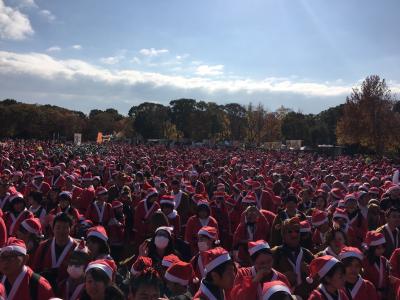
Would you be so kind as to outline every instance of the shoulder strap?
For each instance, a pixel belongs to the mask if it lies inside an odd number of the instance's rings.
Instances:
[[[36,273],[32,273],[32,275],[30,279],[29,285],[29,289],[31,300],[37,300],[38,298],[38,287],[39,283],[40,275]]]

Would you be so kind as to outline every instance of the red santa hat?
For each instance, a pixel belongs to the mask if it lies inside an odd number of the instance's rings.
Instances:
[[[79,252],[85,253],[89,253],[89,250],[87,246],[86,245],[85,240],[82,239],[79,243],[75,248],[74,251]]]
[[[189,185],[185,185],[184,190],[186,193],[190,194],[194,194],[195,192],[195,190],[193,186]]]
[[[254,193],[250,192],[251,193],[247,193],[245,197],[242,199],[242,203],[247,204],[256,204],[257,202],[256,197]]]
[[[244,181],[244,184],[248,187],[252,187],[253,181],[252,179],[248,179]]]
[[[34,179],[44,179],[44,173],[41,171],[37,171],[39,172],[35,172],[33,178]]]
[[[250,256],[253,256],[255,253],[264,249],[270,249],[270,247],[268,243],[266,241],[262,240],[257,240],[259,241],[252,241],[248,242],[248,249]]]
[[[171,195],[163,195],[160,200],[160,204],[162,205],[164,204],[169,205],[174,207],[175,205],[175,197]]]
[[[262,293],[262,300],[269,300],[275,293],[280,292],[285,292],[291,295],[291,292],[289,288],[284,282],[280,281],[272,281],[264,283]]]
[[[169,267],[173,264],[181,261],[178,256],[177,256],[173,254],[169,254],[171,255],[164,256],[162,260],[161,265],[164,267]]]
[[[108,236],[104,227],[102,226],[95,226],[93,227],[88,229],[87,238],[92,237],[90,236],[96,237],[106,242],[108,241]]]
[[[100,260],[96,260],[89,263],[86,269],[85,273],[92,269],[99,269],[103,271],[109,278],[111,280],[113,280],[113,277],[116,270],[116,266],[114,262],[114,261],[107,259],[98,259]]]
[[[143,256],[139,256],[136,260],[134,264],[132,265],[131,270],[130,269],[132,275],[135,276],[139,275],[143,270],[149,267],[152,267],[152,259],[149,257]]]
[[[83,178],[82,176],[82,181],[92,181],[92,174],[91,172],[88,172],[84,173]]]
[[[243,185],[240,183],[235,183],[233,186],[233,188],[240,192],[241,191],[243,190]]]
[[[349,218],[347,213],[344,209],[338,208],[336,208],[333,214],[333,219],[336,218],[342,218],[347,220],[348,222],[349,220]]]
[[[42,228],[40,220],[37,218],[28,218],[30,219],[25,219],[22,223],[21,221],[21,226],[27,231],[37,236],[37,237],[41,237],[42,235]]]
[[[314,210],[312,214],[312,222],[313,226],[317,227],[322,225],[326,223],[328,223],[328,214],[324,211],[318,210]]]
[[[257,181],[252,181],[252,189],[255,190],[261,189],[261,183]]]
[[[219,198],[221,197],[225,197],[225,192],[221,191],[215,191],[213,194],[214,197]]]
[[[5,246],[0,249],[0,253],[6,252],[10,251],[20,253],[18,254],[26,255],[27,253],[27,249],[24,241],[16,238],[14,237],[9,237],[6,242]]]
[[[333,188],[330,192],[330,195],[336,199],[337,200],[343,199],[344,197],[343,193],[342,193],[341,189],[337,188]]]
[[[391,193],[397,191],[399,191],[400,190],[400,186],[398,185],[394,185],[390,187],[386,190],[386,193],[390,194]]]
[[[208,226],[204,226],[198,231],[198,235],[201,235],[206,236],[214,241],[217,241],[218,239],[218,232],[216,228],[214,227]]]
[[[220,247],[217,247],[212,249],[205,251],[200,254],[202,260],[204,264],[204,269],[205,275],[209,273],[220,265],[226,262],[231,261],[231,258],[229,254],[225,249]]]
[[[146,199],[149,198],[154,195],[158,195],[158,193],[157,189],[152,187],[152,188],[147,189]]]
[[[165,274],[165,279],[171,282],[176,283],[177,283],[183,286],[187,286],[190,282],[191,283],[198,281],[199,280],[195,277],[195,273],[194,271],[191,263],[181,261],[176,263],[175,263],[168,268]]]
[[[115,200],[113,201],[112,202],[112,208],[115,209],[122,207],[123,207],[123,203],[121,201]]]
[[[70,200],[72,199],[72,193],[68,191],[62,191],[59,195],[59,197],[63,197],[64,199],[64,197]]]
[[[350,247],[346,246],[347,247],[343,247],[339,255],[339,258],[342,260],[349,257],[358,258],[361,262],[363,259],[363,254],[359,249],[354,247]]]
[[[96,193],[96,197],[103,196],[101,195],[105,195],[109,192],[108,191],[105,187],[101,186],[99,186],[96,190],[95,195]]]
[[[162,231],[166,231],[170,236],[172,236],[173,230],[175,228],[168,226],[162,226],[158,227],[155,231],[156,235],[157,233],[158,232],[162,230]]]
[[[22,194],[18,192],[11,194],[9,198],[9,202],[11,202],[11,204],[14,200],[18,199],[22,199],[24,198]]]
[[[386,240],[384,234],[380,232],[374,231],[368,231],[365,237],[365,239],[363,245],[366,249],[367,249],[372,246],[376,246],[381,245],[386,243]]]
[[[300,222],[300,233],[311,233],[311,225],[308,220],[305,220]]]
[[[230,206],[236,206],[237,204],[236,200],[232,197],[227,197],[225,200],[225,204],[229,205]]]
[[[210,207],[209,202],[205,199],[204,198],[200,200],[197,202],[197,205],[198,207],[202,205],[205,206],[209,207],[208,208]]]
[[[221,192],[225,192],[225,185],[222,183],[218,183],[217,186],[217,191]]]
[[[357,201],[357,198],[355,194],[353,193],[349,194],[344,197],[344,201],[346,205],[349,201]]]
[[[309,284],[312,284],[317,277],[320,279],[324,277],[336,264],[340,262],[339,260],[334,257],[329,255],[325,255],[325,256],[318,257],[313,260],[310,265],[310,275],[306,279]]]

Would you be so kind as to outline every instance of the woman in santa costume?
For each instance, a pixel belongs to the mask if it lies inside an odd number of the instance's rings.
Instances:
[[[167,269],[164,276],[168,293],[167,294],[169,299],[190,300],[193,298],[190,288],[194,282],[197,282],[198,280],[195,275],[192,265],[188,263],[180,261],[173,264]]]
[[[315,209],[312,214],[312,224],[315,229],[313,233],[312,239],[314,247],[314,251],[312,252],[316,253],[323,250],[326,242],[326,238],[328,230],[330,229],[328,215],[325,211],[321,211],[317,209]]]
[[[218,231],[218,225],[216,220],[211,216],[210,217],[211,212],[208,200],[200,200],[197,205],[197,214],[189,218],[186,229],[185,236],[185,240],[190,246],[192,255],[196,254],[198,250],[197,244],[198,240],[198,233],[201,228],[205,226],[215,227]]]
[[[175,199],[173,196],[169,195],[163,195],[160,200],[161,211],[167,216],[170,226],[174,228],[173,232],[176,239],[180,237],[180,230],[181,226],[180,221],[180,216],[175,208]]]
[[[41,192],[46,197],[51,188],[49,184],[43,180],[45,177],[43,172],[39,171],[33,175],[32,180],[28,186],[26,187],[24,195],[27,196],[30,192],[35,191]]]
[[[7,241],[6,245],[0,251],[0,271],[3,275],[1,282],[5,288],[5,299],[11,300],[28,299],[51,299],[54,295],[51,287],[48,281],[44,278],[34,273],[32,269],[24,264],[28,260],[26,246],[23,241],[13,237],[10,237]],[[34,283],[36,288],[30,288]],[[36,295],[30,294],[36,290]]]
[[[363,256],[362,252],[358,248],[350,247],[344,247],[339,255],[345,269],[345,290],[349,299],[356,300],[362,300],[366,299],[373,300],[378,300],[377,292],[374,285],[369,281],[362,278],[361,275]]]
[[[201,255],[205,270],[205,278],[201,280],[200,287],[193,299],[196,300],[226,300],[231,299],[229,293],[234,284],[236,270],[235,265],[227,251],[220,247],[219,247],[203,252]]]
[[[110,249],[108,241],[108,236],[106,231],[103,226],[95,226],[88,229],[87,234],[87,246],[92,260],[101,259],[108,259],[112,260],[113,259],[110,255]]]
[[[29,206],[28,210],[37,218],[41,220],[42,225],[45,225],[45,219],[47,214],[46,209],[42,206],[43,200],[43,196],[41,192],[31,192],[28,196],[28,202]]]
[[[262,240],[248,243],[248,249],[252,262],[252,266],[239,268],[235,280],[234,288],[231,293],[232,299],[259,299],[262,295],[262,287],[264,283],[278,280],[284,282],[286,286],[290,286],[286,276],[272,268],[273,262],[273,256],[268,243]]]
[[[94,225],[101,225],[107,227],[109,222],[113,217],[113,212],[111,204],[106,202],[108,199],[108,190],[104,187],[98,187],[96,190],[96,200],[92,203],[91,203],[86,212],[85,217],[93,222]]]
[[[307,279],[307,282],[311,284],[318,279],[320,283],[318,287],[312,291],[311,295],[308,298],[308,300],[347,300],[349,299],[343,289],[345,284],[344,267],[342,263],[334,257],[328,255],[326,256],[318,257],[313,260],[310,265],[310,275]]]
[[[289,288],[284,282],[277,280],[273,281],[272,281],[264,283],[262,291],[262,296],[257,299],[267,300],[291,300],[298,299],[294,296],[292,296],[292,294]],[[257,298],[251,298],[251,299],[255,299]],[[246,299],[250,299],[250,298],[246,298]]]
[[[33,214],[25,208],[25,202],[22,194],[18,192],[10,196],[9,200],[11,205],[10,211],[6,212],[4,216],[4,221],[7,228],[8,236],[16,236],[16,234],[20,225],[24,220],[29,218],[33,218]]]
[[[385,249],[385,245],[386,241],[384,235],[376,231],[368,231],[365,240],[365,249],[367,249],[365,253],[365,257],[363,261],[364,275],[363,277],[373,283],[378,293],[378,300],[387,299],[389,290],[389,276],[390,268],[388,260],[383,256]]]
[[[74,239],[70,236],[72,225],[72,219],[65,213],[61,213],[56,216],[53,222],[53,227],[54,237],[41,242],[35,254],[35,258],[33,262],[33,269],[37,272],[41,272],[48,280],[52,279],[52,286],[57,286],[61,281],[66,279],[68,275],[67,270],[69,256],[78,244],[78,241]]]
[[[141,200],[138,204],[135,211],[133,232],[135,232],[136,245],[140,245],[145,239],[151,236],[152,232],[150,232],[150,221],[152,216],[160,207],[157,201],[158,199],[158,193],[157,189],[153,188],[149,188],[146,195],[145,199]]]
[[[326,247],[325,249],[316,254],[316,256],[319,256],[330,255],[338,259],[339,259],[339,255],[343,247],[347,245],[345,233],[340,229],[331,229],[327,232],[326,236],[326,240],[325,242]]]
[[[60,284],[59,292],[61,298],[67,300],[75,300],[79,299],[81,295],[84,288],[85,277],[85,269],[89,262],[90,258],[87,248],[84,241],[82,240],[72,253],[69,259],[67,268],[68,278]]]
[[[349,245],[355,247],[360,248],[363,241],[368,230],[367,219],[362,215],[361,211],[358,207],[358,204],[356,196],[357,195],[351,194],[344,198],[345,205],[345,209],[348,215],[349,219],[349,228],[352,233],[353,231],[353,235],[349,241]]]
[[[78,221],[79,219],[79,213],[77,209],[71,206],[72,196],[71,192],[63,191],[58,196],[58,204],[54,209],[50,211],[51,216],[55,216],[60,213],[65,212],[72,218],[74,226]]]
[[[17,237],[25,242],[27,248],[27,252],[29,255],[29,259],[26,264],[31,267],[32,267],[36,251],[39,245],[43,238],[41,222],[38,218],[25,219],[22,223],[21,223],[17,232]]]
[[[204,269],[204,264],[201,258],[201,253],[216,247],[219,243],[218,235],[218,231],[215,227],[205,226],[198,231],[198,241],[197,243],[199,251],[197,254],[192,257],[191,262],[197,278],[204,278],[205,274]]]

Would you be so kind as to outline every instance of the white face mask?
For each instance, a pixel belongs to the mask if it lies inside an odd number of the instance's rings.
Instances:
[[[76,279],[83,277],[84,273],[84,266],[82,265],[83,266],[68,265],[67,270],[67,272],[71,278]]]
[[[209,246],[207,242],[203,241],[199,242],[197,244],[200,252],[203,252],[209,250]]]
[[[169,239],[163,236],[156,236],[154,241],[157,248],[161,249],[165,249],[168,245],[169,243]]]

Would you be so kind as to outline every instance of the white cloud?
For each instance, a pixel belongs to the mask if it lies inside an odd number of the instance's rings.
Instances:
[[[130,61],[133,63],[140,64],[141,62],[141,60],[137,57],[132,57],[134,58]]]
[[[53,47],[49,47],[49,48],[45,50],[48,52],[56,52],[61,51],[61,48],[58,46],[51,46]]]
[[[170,51],[167,49],[158,49],[152,48],[148,49],[144,48],[139,51],[140,54],[144,56],[151,57],[159,56],[159,55],[168,53]]]
[[[78,44],[76,44],[71,47],[76,50],[81,50],[82,48],[82,46]]]
[[[121,56],[111,56],[109,57],[105,57],[100,59],[100,61],[101,63],[111,65],[117,64],[124,58]]]
[[[0,38],[4,39],[19,40],[27,39],[26,38],[34,33],[34,31],[31,26],[30,21],[26,14],[21,13],[18,9],[6,6],[2,0],[0,0]]]
[[[222,65],[216,65],[212,66],[206,65],[201,65],[196,68],[196,74],[202,76],[211,76],[222,75],[223,73],[224,66]]]
[[[51,22],[55,21],[56,17],[48,10],[40,10],[39,15],[41,16],[48,21]]]
[[[16,0],[11,2],[15,3],[17,7],[22,8],[37,8],[37,5],[34,0]]]

